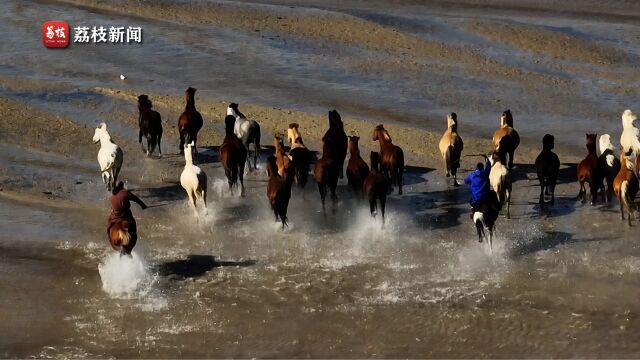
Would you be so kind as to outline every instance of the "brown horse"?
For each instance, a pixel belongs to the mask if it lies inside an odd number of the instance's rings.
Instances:
[[[283,140],[283,136],[277,133],[274,137],[275,159],[276,159],[277,171],[279,176],[284,177],[285,175],[285,170],[290,167],[291,159],[286,155]]]
[[[323,146],[322,157],[315,163],[314,172],[314,177],[316,181],[321,198],[323,211],[325,210],[325,200],[328,187],[330,191],[332,200],[334,205],[337,200],[336,190],[338,181],[339,173],[333,150],[326,141],[323,141]]]
[[[496,151],[506,153],[508,156],[507,163],[510,171],[513,167],[515,152],[520,143],[520,138],[518,132],[513,127],[513,117],[510,110],[505,110],[501,116],[501,125],[499,129],[495,131],[492,139],[493,145]]]
[[[370,156],[371,169],[363,184],[363,191],[369,203],[372,217],[376,217],[377,207],[377,201],[379,201],[383,224],[385,221],[385,214],[386,200],[389,184],[387,178],[380,172],[380,155],[376,152],[371,151]]]
[[[282,223],[282,230],[287,224],[287,212],[288,206],[291,196],[291,190],[294,179],[294,169],[291,162],[286,162],[283,175],[280,175],[277,163],[277,158],[273,156],[269,156],[267,160],[267,173],[269,177],[267,188],[267,196],[276,219],[276,221],[280,220]]]
[[[233,115],[227,115],[225,118],[225,137],[222,144],[219,149],[220,156],[220,160],[223,166],[228,182],[230,191],[233,195],[233,185],[237,186],[238,180],[239,178],[241,189],[241,196],[245,196],[245,190],[243,182],[244,170],[247,159],[247,150],[241,141],[234,133],[234,126],[236,119]]]
[[[457,170],[460,166],[460,160],[462,151],[464,146],[462,139],[457,132],[457,117],[456,113],[451,113],[447,118],[447,129],[444,133],[439,143],[439,147],[444,163],[444,169],[446,173],[446,178],[453,174],[453,185],[458,187],[457,176]]]
[[[559,173],[560,161],[557,155],[552,150],[554,147],[554,137],[547,133],[543,138],[543,149],[534,162],[540,186],[540,192],[539,201],[540,209],[544,210],[544,195],[551,195],[550,205],[554,205],[554,195],[557,179]]]
[[[339,178],[343,178],[343,168],[346,157],[348,145],[347,135],[344,131],[344,126],[340,114],[335,110],[333,110],[328,112],[329,122],[329,128],[321,140],[331,149],[335,167],[339,175]]]
[[[628,223],[631,227],[631,219],[637,208],[637,207],[634,201],[639,189],[639,183],[638,178],[633,169],[633,164],[628,157],[633,153],[631,148],[626,154],[622,153],[620,156],[620,168],[619,172],[615,178],[613,185],[615,194],[619,201],[622,220],[626,219],[624,215],[625,208],[628,213]],[[636,159],[636,168],[640,163],[640,157]]]
[[[582,201],[584,204],[586,201],[586,192],[585,183],[589,184],[591,196],[591,205],[595,204],[598,190],[601,186],[595,182],[601,178],[598,172],[598,158],[596,152],[596,142],[597,134],[586,134],[586,146],[588,150],[587,156],[578,164],[577,171],[577,176],[580,186],[580,190],[577,199]]]
[[[297,123],[291,123],[287,131],[288,136],[288,140],[290,144],[290,149],[289,153],[295,173],[295,181],[299,188],[305,189],[304,188],[307,182],[309,170],[309,165],[312,159],[312,154],[306,147],[303,142],[301,135],[298,130],[299,126]]]
[[[196,110],[195,103],[195,95],[196,89],[189,87],[185,92],[185,96],[186,104],[184,112],[179,116],[178,128],[180,136],[180,145],[179,143],[180,154],[183,154],[184,150],[184,144],[192,142],[194,143],[194,150],[197,154],[197,136],[199,131],[203,125],[203,119],[200,113]]]
[[[402,194],[403,176],[405,163],[403,151],[400,147],[393,144],[390,136],[386,129],[381,124],[375,127],[373,134],[373,141],[379,141],[380,149],[380,167],[382,172],[388,180],[390,184],[399,186],[398,194]],[[393,192],[392,185],[389,188],[389,193]]]
[[[161,145],[161,140],[163,132],[162,122],[160,114],[156,111],[152,109],[152,104],[147,95],[142,94],[138,98],[139,120],[139,143],[142,147],[142,139],[144,135],[147,141],[146,153],[148,157],[155,149],[155,147],[157,144],[160,156],[162,156]]]
[[[364,182],[369,173],[369,167],[361,157],[358,143],[360,138],[357,136],[348,136],[349,144],[350,158],[348,162],[346,171],[348,183],[356,193],[360,193],[363,187]]]

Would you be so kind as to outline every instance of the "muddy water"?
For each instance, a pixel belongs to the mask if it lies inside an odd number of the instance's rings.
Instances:
[[[183,164],[175,145],[167,140],[164,159],[145,159],[133,151],[125,153],[127,185],[153,207],[143,212],[134,207],[141,234],[133,262],[113,257],[104,238],[107,199],[93,160],[74,159],[4,143],[0,147],[3,189],[0,193],[0,299],[0,355],[6,357],[446,357],[637,357],[640,352],[640,285],[640,251],[635,230],[622,225],[615,205],[591,207],[576,203],[571,167],[563,166],[556,207],[541,217],[536,206],[537,186],[530,166],[517,167],[512,221],[500,218],[493,253],[478,243],[468,219],[466,189],[447,187],[440,172],[414,166],[406,173],[405,196],[390,196],[386,227],[372,218],[341,180],[340,201],[323,215],[312,183],[304,197],[296,190],[289,209],[290,226],[282,232],[264,199],[266,179],[262,173],[247,175],[247,198],[229,195],[214,150],[206,147],[199,162],[210,178],[209,214],[195,218],[177,181]],[[92,92],[94,86],[178,93],[188,84],[199,88],[204,97],[223,98],[324,112],[336,99],[349,99],[348,112],[374,117],[390,112],[419,115],[410,120],[393,118],[425,129],[435,125],[418,119],[448,108],[439,98],[420,98],[429,83],[348,70],[344,62],[318,61],[317,45],[311,39],[271,39],[215,26],[185,27],[160,21],[86,10],[53,3],[2,2],[1,31],[25,42],[21,47],[11,41],[2,43],[0,74],[71,85],[74,90],[21,90],[14,86],[3,86],[0,95],[68,117],[83,126],[106,120],[123,141],[135,141],[135,128],[113,117],[131,109],[132,105]],[[561,100],[572,101],[584,97],[606,115],[629,97],[611,91],[605,101],[586,91],[556,101],[504,80],[470,79],[444,74],[435,83],[474,84],[480,93],[461,106],[470,119],[480,120],[509,100],[531,110],[518,99],[524,92],[532,103],[550,105],[535,110],[535,118],[552,128],[566,129],[561,116],[553,113]],[[75,47],[62,51],[43,51],[32,20],[57,17],[78,23],[142,23],[145,33],[144,47]],[[388,25],[404,24],[403,31],[453,42],[483,41],[448,24],[464,21],[448,13],[428,17],[428,10],[394,10],[394,19],[365,7],[343,11]],[[566,26],[589,27],[604,38],[620,34],[611,27],[565,19]],[[532,120],[521,125],[531,138],[548,130]],[[610,123],[586,118],[579,121],[613,131],[619,127],[613,116]],[[507,61],[526,66],[525,54],[498,44],[490,52],[511,51],[521,57]],[[119,294],[109,281],[127,284],[138,281],[135,290]],[[490,109],[481,99],[496,91],[503,102]],[[479,121],[468,130],[481,134],[495,126]],[[422,20],[444,30],[425,35]],[[484,18],[487,14],[472,8],[463,17]],[[559,141],[574,142],[566,132],[557,133]],[[45,64],[33,51],[55,58]],[[116,77],[122,72],[130,77],[124,84]]]

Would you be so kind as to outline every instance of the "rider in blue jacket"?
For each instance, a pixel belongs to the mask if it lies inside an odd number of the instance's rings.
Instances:
[[[486,160],[484,166],[482,163],[478,163],[475,171],[471,173],[464,179],[464,183],[470,186],[472,198],[471,196],[470,206],[474,207],[487,197],[491,193],[489,180],[489,176],[491,168],[490,161],[485,157]]]

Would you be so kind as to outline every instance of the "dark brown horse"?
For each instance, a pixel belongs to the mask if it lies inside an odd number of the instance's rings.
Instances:
[[[405,167],[403,150],[398,146],[394,145],[389,134],[382,124],[375,127],[373,134],[373,141],[379,141],[380,149],[380,167],[382,172],[387,178],[390,184],[399,186],[398,194],[402,194],[404,166]],[[390,185],[389,191],[390,193],[394,190]]]
[[[309,165],[312,160],[313,155],[306,147],[298,130],[299,126],[297,123],[291,123],[287,131],[288,135],[288,140],[290,144],[290,149],[289,153],[295,172],[295,181],[299,188],[305,189],[304,188],[307,182],[309,170]]]
[[[333,150],[328,144],[327,142],[323,141],[323,148],[322,157],[315,163],[314,172],[314,177],[318,187],[322,203],[323,212],[325,209],[325,200],[327,192],[327,187],[330,191],[332,200],[334,204],[337,200],[336,190],[338,181],[339,174]]]
[[[196,89],[189,87],[185,92],[185,96],[186,104],[184,112],[179,116],[178,128],[180,136],[180,145],[179,143],[180,154],[183,154],[184,148],[184,144],[192,142],[194,143],[194,150],[197,154],[197,136],[199,131],[203,125],[203,119],[200,113],[196,110],[195,103],[195,95]]]
[[[340,114],[335,110],[333,110],[328,112],[329,122],[329,128],[322,139],[332,151],[332,156],[334,161],[334,165],[339,174],[339,178],[343,178],[343,172],[344,162],[346,157],[348,145],[347,135],[344,131],[344,126]]]
[[[283,175],[279,174],[278,164],[276,164],[277,160],[275,156],[270,156],[267,160],[267,173],[269,177],[267,188],[267,196],[276,219],[276,221],[280,220],[282,223],[282,229],[287,225],[287,214],[288,206],[291,196],[291,190],[294,179],[294,169],[291,162],[286,162]]]
[[[580,190],[577,199],[582,201],[584,204],[586,201],[586,192],[585,183],[589,184],[591,196],[591,205],[595,205],[598,189],[600,189],[601,185],[595,182],[602,177],[598,174],[598,159],[596,151],[596,142],[597,134],[586,134],[586,145],[588,152],[587,156],[578,164],[577,171],[577,176],[580,186]]]
[[[602,201],[611,202],[613,195],[613,186],[614,180],[620,170],[620,161],[616,156],[614,152],[615,149],[611,141],[609,134],[604,134],[600,136],[599,143],[601,155],[598,158],[598,174],[599,178],[595,182],[601,185],[602,195]],[[604,184],[606,178],[607,187],[606,190]]]
[[[130,255],[132,250],[135,246],[137,241],[137,228],[135,219],[130,209],[130,202],[133,201],[140,205],[143,210],[147,208],[147,205],[135,195],[124,188],[123,182],[119,182],[115,187],[110,198],[110,202],[112,210],[107,222],[107,235],[110,243],[113,249],[123,255]]]
[[[364,182],[369,173],[369,167],[365,161],[361,157],[358,143],[360,138],[357,136],[349,136],[349,144],[350,158],[348,162],[346,171],[348,183],[355,192],[359,194],[362,190]]]
[[[383,224],[385,220],[385,214],[386,200],[389,184],[387,178],[380,172],[380,155],[376,152],[371,151],[370,156],[371,169],[363,184],[363,192],[369,203],[371,215],[375,218],[377,211],[377,201],[379,201]]]
[[[619,201],[622,220],[626,219],[624,215],[625,209],[628,213],[628,223],[631,227],[631,219],[637,209],[637,205],[635,203],[635,198],[639,190],[639,181],[637,176],[633,169],[633,164],[629,158],[633,151],[631,148],[627,153],[620,154],[620,162],[621,164],[619,172],[614,180],[614,191]],[[635,166],[640,165],[639,157],[637,157]]]
[[[240,140],[234,133],[234,126],[236,119],[233,115],[227,115],[225,118],[225,137],[222,144],[219,149],[220,157],[220,162],[222,163],[228,182],[230,191],[233,195],[233,185],[237,186],[238,180],[239,178],[241,189],[241,195],[245,196],[245,190],[243,182],[244,170],[247,159],[247,150]]]
[[[158,147],[159,154],[162,155],[161,146],[161,140],[163,132],[162,122],[160,114],[156,111],[152,109],[152,104],[147,95],[142,94],[138,98],[139,120],[139,142],[142,147],[142,139],[144,135],[147,141],[146,153],[148,157],[155,149],[156,144]]]
[[[494,132],[493,139],[493,144],[496,151],[507,154],[508,156],[507,163],[509,170],[513,168],[515,152],[520,143],[520,138],[518,132],[513,127],[513,117],[510,110],[505,110],[501,116],[501,125],[499,129]]]
[[[543,210],[545,204],[544,199],[544,195],[551,195],[550,205],[554,205],[554,194],[559,172],[560,162],[558,157],[552,150],[554,147],[554,137],[547,133],[543,138],[543,149],[534,162],[540,186],[540,192],[539,201],[540,209]]]

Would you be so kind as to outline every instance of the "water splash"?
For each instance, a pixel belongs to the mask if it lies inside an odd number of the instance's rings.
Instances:
[[[118,298],[132,298],[143,292],[146,293],[151,285],[153,278],[146,263],[142,257],[134,251],[131,256],[122,256],[118,253],[111,253],[98,267],[103,286],[103,290],[113,297]]]

